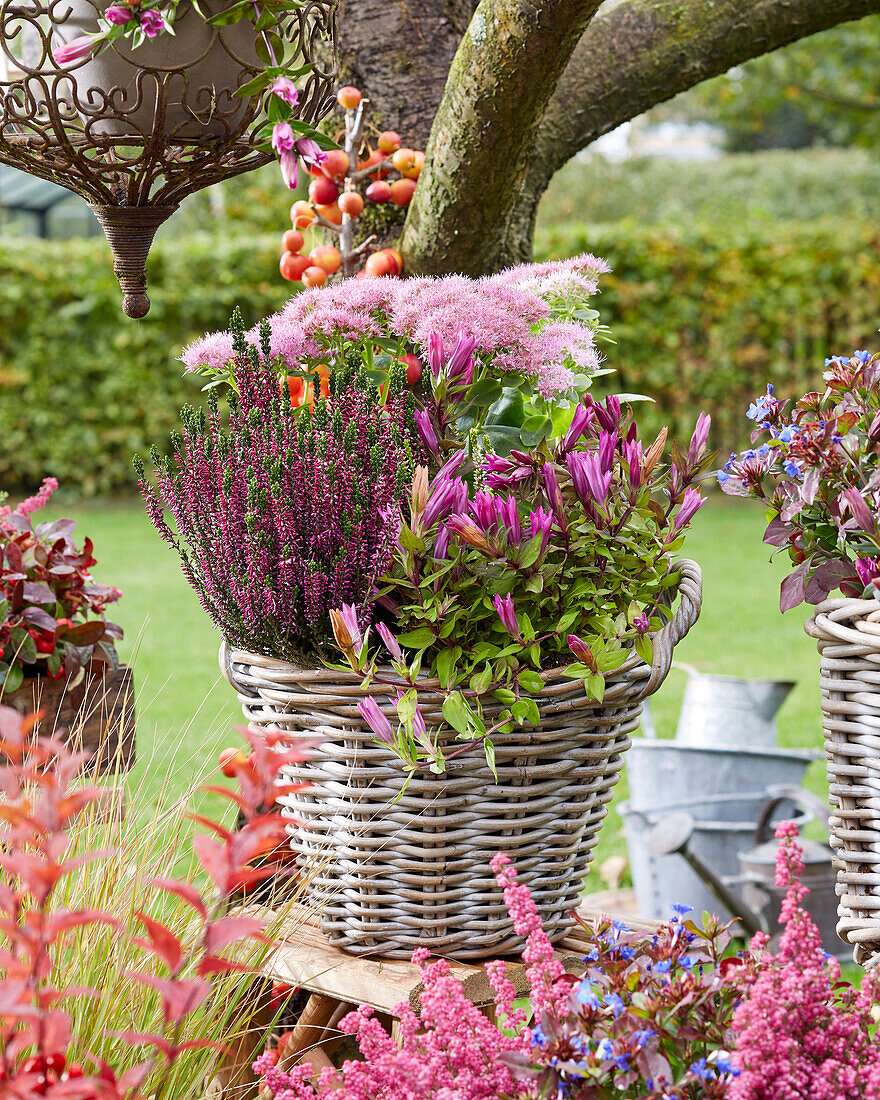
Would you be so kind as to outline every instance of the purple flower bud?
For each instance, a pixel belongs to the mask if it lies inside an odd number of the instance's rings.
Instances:
[[[467,485],[460,479],[451,480],[447,477],[442,476],[442,471],[431,483],[430,493],[421,520],[421,526],[424,531],[430,530],[433,526],[448,515],[454,509],[459,510],[463,492],[465,500],[467,499]]]
[[[563,450],[566,452],[572,449],[582,437],[593,415],[592,409],[590,409],[583,404],[579,404],[576,409],[571,423],[563,439]]]
[[[293,81],[286,77],[278,77],[270,87],[270,92],[291,106],[297,106],[299,101],[298,91]]]
[[[473,337],[467,337],[464,333],[460,333],[456,347],[446,364],[448,375],[451,380],[467,384],[472,381],[474,368],[473,353],[477,345],[477,340]]]
[[[438,560],[445,560],[447,556],[450,534],[449,528],[443,525],[438,530],[433,550],[433,557]]]
[[[428,360],[433,377],[438,377],[445,366],[445,351],[442,338],[439,333],[433,331],[428,334]]]
[[[318,165],[322,163],[326,160],[326,155],[314,140],[307,138],[298,138],[295,143],[296,150],[299,155],[307,165]]]
[[[53,57],[56,63],[60,66],[71,64],[89,56],[95,48],[95,44],[91,36],[80,36],[53,51]]]
[[[545,511],[542,507],[530,511],[529,517],[530,527],[530,538],[534,538],[539,532],[542,538],[541,547],[541,556],[545,553],[547,548],[554,520],[553,513]]]
[[[448,517],[446,524],[448,530],[470,545],[482,550],[488,549],[488,543],[483,532],[477,527],[470,516],[462,514],[453,514]]]
[[[503,598],[497,594],[493,597],[492,602],[505,628],[515,640],[522,642],[519,625],[514,606],[513,597],[509,594]]]
[[[643,634],[647,632],[650,625],[647,613],[643,612],[633,618],[633,624],[638,634]]]
[[[376,623],[376,629],[393,660],[398,662],[402,662],[404,658],[399,643],[385,623]]]
[[[617,431],[613,432],[602,432],[599,438],[598,457],[600,468],[603,474],[610,471],[613,465],[615,450],[618,438]]]
[[[476,493],[474,498],[470,503],[470,510],[482,531],[487,532],[496,528],[499,515],[500,500],[491,493],[481,489]]]
[[[150,38],[155,38],[158,34],[167,29],[167,25],[165,19],[162,14],[154,9],[148,9],[139,13],[139,20],[141,28],[146,36]]]
[[[293,131],[288,122],[278,122],[273,127],[271,141],[272,148],[279,155],[294,150],[296,139]]]
[[[610,471],[602,472],[600,457],[594,452],[572,452],[567,457],[567,463],[577,495],[583,504],[588,505],[594,504],[601,506],[607,499],[612,475]]]
[[[394,735],[391,724],[372,696],[368,696],[358,701],[357,707],[362,717],[373,733],[377,740],[392,746],[394,742]]]
[[[296,188],[298,180],[298,159],[295,153],[291,151],[286,151],[280,154],[279,165],[283,181],[286,187],[291,190]]]
[[[699,460],[705,451],[711,424],[711,417],[703,411],[699,416],[690,443],[687,457],[689,466],[693,467]]]
[[[671,541],[684,526],[689,522],[704,503],[704,499],[698,490],[693,487],[686,489],[680,506],[675,518],[672,531],[667,541]]]
[[[510,494],[504,501],[500,502],[498,509],[498,517],[505,530],[508,543],[512,546],[518,546],[521,541],[521,530],[520,519],[516,499]]]
[[[600,427],[606,431],[614,431],[619,423],[621,416],[621,410],[619,401],[615,395],[609,395],[604,406],[601,403],[593,402],[592,407],[597,421]]]
[[[435,459],[439,460],[439,443],[430,414],[426,411],[420,410],[415,410],[414,414],[419,435],[425,447],[432,455]]]
[[[133,19],[133,12],[129,8],[122,5],[115,4],[106,8],[103,14],[105,18],[109,23],[120,26],[124,26]]]
[[[641,485],[642,465],[644,456],[641,444],[638,440],[626,442],[623,447],[623,455],[628,467],[628,477],[631,489],[636,489]]]
[[[563,534],[568,531],[566,511],[563,498],[556,474],[555,468],[550,462],[543,467],[543,474],[544,484],[550,506]]]
[[[597,664],[593,653],[590,647],[581,639],[575,635],[567,635],[567,643],[574,656],[581,662],[589,667],[593,672],[597,672]]]
[[[864,587],[880,576],[880,562],[875,558],[858,558],[854,563],[855,569]]]

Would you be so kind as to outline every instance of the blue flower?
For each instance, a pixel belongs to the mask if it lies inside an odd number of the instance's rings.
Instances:
[[[531,1029],[533,1046],[541,1046],[546,1045],[547,1039],[540,1026],[536,1024]]]
[[[619,1016],[623,1013],[625,1007],[622,998],[616,993],[605,994],[604,1003],[611,1008],[615,1018]]]
[[[612,923],[612,927],[614,931],[618,933],[632,931],[623,921],[616,919]]]
[[[758,456],[765,457],[770,453],[771,449],[770,445],[768,443],[764,443],[757,451]]]
[[[743,461],[747,461],[755,457],[757,453],[754,449],[749,449],[742,453],[742,457]]]
[[[596,1051],[596,1055],[604,1061],[613,1058],[613,1048],[609,1039],[603,1038],[598,1045]]]
[[[778,434],[777,438],[784,443],[790,443],[797,434],[797,429],[791,426],[787,426]]]
[[[641,1049],[656,1033],[653,1029],[642,1029],[634,1033],[633,1038],[637,1050]]]
[[[674,912],[678,914],[683,915],[693,911],[693,906],[685,905],[677,903],[671,906]]]
[[[686,970],[690,970],[694,965],[694,960],[686,955],[679,958],[679,965]]]
[[[715,1074],[713,1070],[707,1063],[705,1057],[690,1065],[690,1072],[700,1079],[705,1080],[710,1080],[714,1078]]]
[[[624,960],[629,961],[635,957],[636,952],[633,947],[622,945],[619,950],[620,955]]]
[[[870,352],[866,350],[858,350],[854,352],[854,358],[858,359],[862,365],[866,364],[870,360],[871,356]]]
[[[783,464],[783,469],[788,476],[795,478],[800,476],[800,469],[798,463],[792,459],[788,459]]]
[[[723,470],[716,471],[716,476],[719,484],[724,485],[729,479],[730,475]]]
[[[592,961],[596,961],[598,958],[598,949],[593,946],[587,954],[582,957],[583,961],[587,962]]]
[[[660,973],[668,973],[671,967],[671,962],[668,960],[663,960],[654,964],[654,970]]]
[[[616,1068],[620,1071],[625,1071],[629,1069],[629,1059],[630,1055],[627,1053],[621,1053],[613,1058]]]
[[[583,979],[577,988],[576,997],[579,1003],[594,1009],[599,1007],[599,1002],[590,982],[588,979]]]
[[[724,1074],[729,1074],[735,1077],[741,1075],[741,1070],[736,1067],[725,1057],[717,1057],[714,1064],[717,1071]]]

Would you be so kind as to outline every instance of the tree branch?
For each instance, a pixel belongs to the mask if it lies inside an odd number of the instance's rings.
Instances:
[[[423,172],[408,215],[401,244],[409,270],[432,272],[455,270],[477,275],[494,269],[506,260],[501,250],[505,225],[516,202],[537,127],[564,68],[583,31],[600,6],[600,0],[481,0],[453,60],[443,97],[432,126]],[[455,210],[454,234],[450,232],[450,213]]]
[[[733,66],[843,22],[880,12],[880,0],[713,0],[626,0],[592,21],[581,38],[544,114],[510,228],[507,250],[523,260],[530,249],[537,204],[555,171],[598,137],[652,107]]]

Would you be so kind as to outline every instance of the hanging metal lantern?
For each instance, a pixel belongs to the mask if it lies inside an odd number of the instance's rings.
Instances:
[[[189,194],[272,161],[272,154],[263,149],[261,96],[241,97],[235,93],[265,67],[265,42],[250,19],[219,27],[208,23],[194,8],[181,4],[172,35],[162,34],[133,49],[126,39],[118,39],[101,52],[59,67],[52,52],[82,35],[95,33],[107,0],[0,0],[0,162],[63,185],[86,199],[104,229],[114,257],[114,269],[123,292],[123,311],[132,318],[148,313],[145,264],[156,231]],[[336,0],[304,0],[301,6],[278,17],[271,31],[289,64],[311,69],[300,84],[296,118],[313,126],[334,104],[332,89],[336,74]],[[212,16],[230,7],[230,0],[202,0],[201,8]]]

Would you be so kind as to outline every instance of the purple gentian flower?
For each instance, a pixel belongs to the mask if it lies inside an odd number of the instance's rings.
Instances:
[[[299,101],[298,91],[293,81],[286,77],[278,77],[270,87],[270,92],[291,106],[297,106]]]
[[[703,411],[699,416],[690,442],[687,456],[689,465],[693,466],[702,456],[705,450],[711,425],[711,417]]]
[[[57,65],[63,66],[74,63],[90,55],[95,47],[94,40],[89,36],[79,36],[53,51],[53,57]]]
[[[541,537],[541,557],[546,552],[554,520],[554,516],[552,512],[547,512],[541,507],[532,510],[529,515],[530,531],[529,537],[533,538],[540,533]]]
[[[643,634],[648,631],[650,624],[649,619],[646,612],[642,612],[641,614],[634,617],[633,621],[633,625],[638,634]]]
[[[104,18],[113,25],[124,26],[133,19],[133,12],[127,6],[115,4],[106,8],[103,14]]]
[[[518,546],[521,541],[521,524],[516,499],[510,495],[497,506],[498,517],[505,530],[508,543],[513,546]]]
[[[403,654],[399,644],[396,638],[391,632],[385,623],[376,623],[376,629],[393,660],[399,662],[403,661]]]
[[[154,9],[147,9],[139,13],[139,17],[140,26],[146,36],[153,39],[168,28],[164,17],[161,13]]]
[[[601,506],[607,500],[612,475],[610,471],[603,472],[599,456],[593,452],[572,452],[567,457],[567,463],[577,495],[583,504],[587,505],[594,503]]]
[[[418,432],[421,440],[426,448],[434,458],[439,460],[439,441],[433,425],[432,419],[430,415],[427,411],[419,410],[415,410],[414,415]]]
[[[565,434],[563,441],[563,450],[566,452],[572,449],[582,437],[593,415],[592,409],[588,409],[584,404],[579,404],[575,410],[571,424]]]
[[[553,464],[547,463],[543,468],[543,476],[544,484],[550,506],[563,534],[567,533],[567,518],[564,501]]]
[[[497,594],[493,597],[492,602],[505,628],[516,641],[523,642],[515,610],[513,597],[509,594],[503,598]]]
[[[357,707],[361,715],[373,733],[376,739],[383,743],[390,745],[394,744],[394,735],[392,727],[387,717],[381,710],[373,697],[369,696],[358,701]]]
[[[854,564],[855,569],[863,585],[867,587],[871,581],[880,576],[880,562],[875,558],[857,558]]]
[[[671,534],[667,541],[671,541],[684,526],[689,522],[704,503],[704,499],[698,490],[693,487],[686,489],[680,506],[675,518]]]

